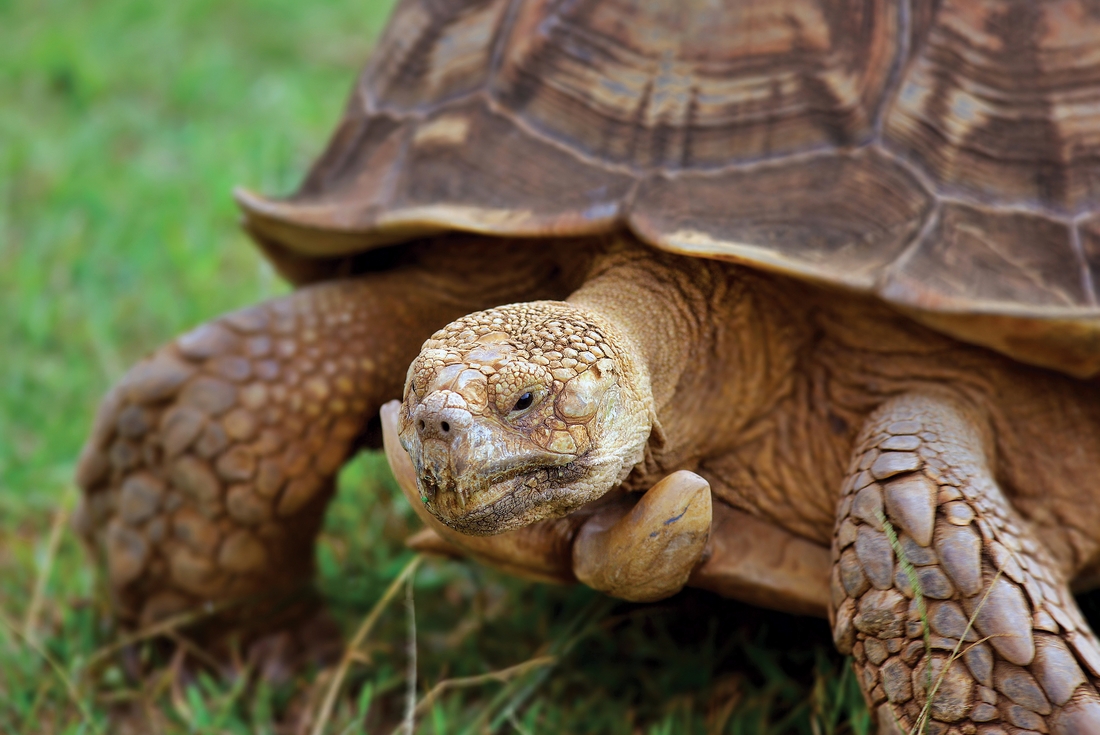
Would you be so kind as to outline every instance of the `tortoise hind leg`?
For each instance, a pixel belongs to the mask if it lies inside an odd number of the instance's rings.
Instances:
[[[1100,649],[1051,556],[1004,497],[991,472],[985,448],[986,427],[978,413],[947,397],[910,394],[887,402],[871,417],[861,435],[839,507],[831,587],[834,637],[840,651],[854,655],[856,672],[882,733],[981,733],[985,735],[1034,731],[1060,734],[1100,732]],[[926,612],[922,612],[913,587],[921,591]]]

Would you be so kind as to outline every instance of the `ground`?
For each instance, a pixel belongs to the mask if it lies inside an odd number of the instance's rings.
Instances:
[[[0,0],[0,345],[0,641],[0,733],[288,733],[318,714],[334,671],[307,671],[283,685],[255,685],[250,678],[187,677],[144,641],[120,654],[90,565],[67,523],[77,495],[72,480],[75,459],[98,399],[130,363],[169,337],[216,314],[286,291],[237,228],[230,187],[241,182],[264,192],[288,192],[320,149],[389,10],[389,1],[297,3],[290,0],[156,3],[120,0],[76,4],[59,0]],[[377,604],[414,555],[401,542],[417,525],[378,454],[361,457],[343,475],[318,554],[320,589],[349,638],[373,609],[381,615],[349,667],[323,730],[331,733],[390,732],[406,717],[410,650],[416,651],[416,733],[867,733],[867,717],[846,661],[833,652],[824,622],[776,615],[692,592],[653,606],[623,605],[586,590],[525,584],[467,563],[425,559],[391,604]],[[415,602],[415,631],[402,599]]]

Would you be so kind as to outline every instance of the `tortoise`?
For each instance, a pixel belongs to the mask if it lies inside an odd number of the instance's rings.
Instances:
[[[104,559],[115,613],[133,626],[200,605],[292,589],[310,578],[313,540],[339,469],[358,448],[377,442],[381,414],[390,458],[428,529],[416,541],[422,548],[457,549],[539,579],[579,579],[627,599],[656,599],[689,584],[776,608],[827,615],[882,731],[1100,733],[1100,647],[1070,593],[1094,585],[1100,565],[1100,384],[1100,316],[1095,283],[1100,267],[1100,12],[1085,0],[858,0],[517,2],[402,0],[356,87],[330,143],[294,195],[278,200],[240,190],[245,228],[297,291],[194,328],[137,363],[104,399],[77,468],[83,499],[77,526]]]

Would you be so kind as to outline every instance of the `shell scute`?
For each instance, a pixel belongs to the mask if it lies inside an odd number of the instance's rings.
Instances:
[[[295,196],[277,200],[239,191],[247,227],[284,272],[299,283],[324,277],[346,258],[366,258],[375,247],[448,230],[520,237],[589,235],[627,228],[655,247],[695,256],[724,259],[880,296],[937,329],[1023,360],[1079,375],[1100,373],[1100,308],[1095,290],[1100,271],[1100,16],[1086,0],[910,0],[777,0],[769,2],[686,0],[471,0],[464,2],[403,0],[361,79],[332,140]]]

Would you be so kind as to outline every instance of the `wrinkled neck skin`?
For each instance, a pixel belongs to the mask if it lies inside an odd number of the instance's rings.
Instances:
[[[638,481],[649,482],[655,473],[694,465],[701,458],[727,448],[761,415],[792,391],[798,345],[806,340],[808,331],[795,325],[805,322],[786,307],[773,282],[746,269],[736,269],[733,279],[729,264],[668,254],[625,241],[597,260],[585,285],[567,299],[570,304],[605,318],[628,340],[653,397],[653,428],[644,462],[635,474]]]

